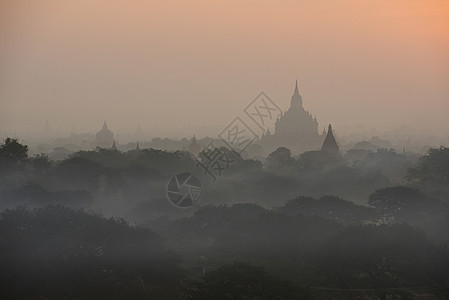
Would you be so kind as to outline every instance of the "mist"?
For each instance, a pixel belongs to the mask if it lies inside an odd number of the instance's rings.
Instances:
[[[379,130],[379,134],[405,125],[447,136],[449,101],[447,82],[449,78],[448,6],[445,1],[379,1],[368,3],[319,1],[312,4],[302,1],[275,3],[271,1],[198,1],[161,3],[149,1],[130,1],[125,5],[120,1],[42,1],[29,4],[23,1],[1,1],[2,26],[0,30],[1,100],[0,128],[3,134],[31,135],[42,129],[46,120],[61,134],[98,131],[105,119],[115,131],[134,132],[139,124],[150,136],[154,133],[171,137],[191,137],[194,133],[213,137],[260,92],[265,91],[282,109],[287,110],[294,82],[298,80],[306,108],[318,117],[321,131],[330,122],[344,134],[354,132],[353,126]]]
[[[0,1],[0,282],[1,299],[191,299],[447,299],[449,295],[449,127],[449,2],[441,0],[319,1],[205,1],[33,0]]]

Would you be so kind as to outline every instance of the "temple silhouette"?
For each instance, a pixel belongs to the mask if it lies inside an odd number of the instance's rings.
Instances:
[[[105,148],[109,148],[112,146],[111,145],[115,144],[113,132],[109,130],[105,120],[103,126],[103,128],[98,132],[97,132],[95,137],[94,144],[97,147]]]
[[[315,116],[312,116],[312,114],[304,109],[302,98],[299,92],[298,83],[296,80],[294,92],[291,98],[290,108],[279,116],[275,123],[275,131],[273,134],[268,130],[264,133],[259,141],[259,143],[267,153],[269,153],[282,146],[290,149],[295,154],[299,154],[308,151],[320,149],[327,133],[318,134],[318,122]]]
[[[195,156],[193,157],[198,157],[199,154],[201,150],[201,147],[198,142],[195,135],[194,135],[189,146],[188,147],[187,151],[193,155]]]
[[[337,155],[339,154],[339,147],[337,143],[333,134],[333,132],[331,124],[329,124],[329,125],[326,137],[321,148],[322,153],[323,152],[326,152],[330,154]]]

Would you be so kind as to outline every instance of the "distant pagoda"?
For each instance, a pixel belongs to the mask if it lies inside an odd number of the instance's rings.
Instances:
[[[114,136],[113,132],[109,130],[105,120],[103,126],[100,131],[96,133],[95,140],[94,142],[96,147],[109,148],[113,144],[114,140]]]
[[[298,154],[307,151],[319,149],[325,135],[318,134],[318,121],[312,114],[304,109],[302,97],[299,92],[298,83],[296,80],[294,92],[291,98],[290,108],[279,117],[276,121],[274,134],[271,134],[269,130],[261,136],[260,143],[265,150],[265,151],[270,152],[281,146],[289,148],[294,153]]]
[[[331,154],[335,154],[336,155],[340,154],[338,145],[333,134],[333,132],[331,124],[329,124],[327,134],[325,139],[321,148],[321,151],[324,152]]]
[[[198,142],[195,135],[194,135],[190,144],[187,150],[193,155],[196,157],[197,157],[201,150],[201,147]]]

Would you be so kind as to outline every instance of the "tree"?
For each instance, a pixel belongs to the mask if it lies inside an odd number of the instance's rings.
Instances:
[[[374,220],[376,215],[375,210],[372,208],[355,204],[349,201],[344,200],[336,196],[329,195],[315,199],[311,197],[301,196],[286,202],[285,206],[278,208],[278,211],[287,215],[298,215],[319,216],[328,219],[334,220],[344,224],[360,224],[369,221]]]
[[[210,272],[206,274],[201,282],[193,282],[186,290],[186,298],[199,300],[220,299],[288,299],[311,299],[310,290],[299,287],[290,282],[275,277],[269,274],[263,267],[253,266],[249,264],[241,262],[235,262],[231,265],[225,265],[216,270]]]
[[[449,236],[446,229],[449,224],[449,205],[437,199],[425,195],[417,189],[401,186],[396,186],[377,190],[369,196],[369,204],[377,209],[382,214],[382,218],[388,223],[393,222],[404,222],[418,227],[423,230],[428,236],[441,241],[449,241]]]
[[[321,169],[321,170],[334,168],[342,164],[342,157],[336,156],[331,153],[324,151],[307,151],[302,153],[296,163],[296,166],[300,169]]]
[[[388,212],[391,214],[396,215],[400,211],[422,199],[423,195],[417,190],[412,188],[401,186],[397,186],[377,190],[369,196],[368,202],[370,205],[383,212]]]
[[[429,149],[426,155],[421,157],[416,168],[409,169],[407,177],[409,183],[420,188],[437,196],[439,192],[443,192],[442,199],[446,198],[449,193],[449,148],[445,147],[441,147],[438,149]]]
[[[396,224],[387,226],[370,225],[360,226],[350,226],[333,239],[329,240],[327,245],[316,251],[314,265],[317,281],[317,285],[344,289],[349,287],[356,289],[381,289],[431,285],[435,286],[444,285],[448,274],[447,270],[448,262],[446,249],[433,243],[420,231],[406,224]],[[366,291],[359,297],[350,298],[348,294],[344,297],[339,298],[328,297],[324,299],[384,299],[385,292],[373,291],[371,295],[379,298],[368,297],[372,292]],[[390,294],[398,296],[391,299],[407,299],[401,290],[396,291],[392,290]]]
[[[290,165],[293,161],[290,150],[284,147],[279,147],[267,157],[267,165],[272,168],[282,168]]]
[[[59,299],[176,299],[178,284],[183,274],[178,265],[179,259],[165,244],[162,238],[149,230],[132,226],[122,219],[111,218],[107,219],[97,214],[74,210],[60,206],[48,206],[32,210],[21,207],[0,213],[0,255],[0,279],[2,283],[2,296],[6,299],[29,299],[34,298]]]
[[[28,147],[27,145],[23,145],[19,143],[17,139],[12,139],[8,137],[4,140],[4,144],[0,146],[0,160],[3,160],[11,162],[23,161],[24,160],[28,157]]]
[[[449,184],[449,148],[443,146],[438,149],[429,149],[426,155],[422,156],[419,161],[417,168],[410,171],[409,177],[412,181],[414,179],[425,182],[428,181],[435,181],[443,183]]]
[[[30,160],[33,167],[36,172],[40,174],[44,173],[49,169],[50,169],[52,165],[47,155],[43,153],[39,154],[37,154],[33,156]]]
[[[378,149],[377,152],[369,153],[362,159],[361,159],[359,164],[362,168],[370,170],[379,170],[384,175],[389,178],[390,181],[399,184],[403,183],[405,177],[409,168],[412,167],[412,162],[408,160],[406,156],[397,153],[392,149]]]

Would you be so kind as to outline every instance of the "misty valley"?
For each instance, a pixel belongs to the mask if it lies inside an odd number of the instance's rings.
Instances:
[[[449,0],[161,0],[0,0],[0,300],[147,300],[449,300]]]
[[[75,152],[61,160],[51,160],[46,154],[28,155],[28,146],[8,137],[0,147],[0,249],[2,298],[7,299],[420,299],[449,298],[449,197],[449,148],[432,148],[422,156],[410,152],[398,153],[392,149],[350,150],[341,155],[322,151],[309,151],[295,156],[286,147],[280,147],[262,159],[245,158],[224,146],[215,148],[232,163],[215,180],[200,166],[213,153],[205,151],[196,156],[187,150],[170,151],[139,147],[126,151],[99,147],[92,150]],[[173,176],[182,172],[198,178],[201,197],[193,204],[182,207],[170,202],[167,185]],[[205,147],[209,140],[193,141]],[[183,179],[181,174],[176,179],[179,185]]]

